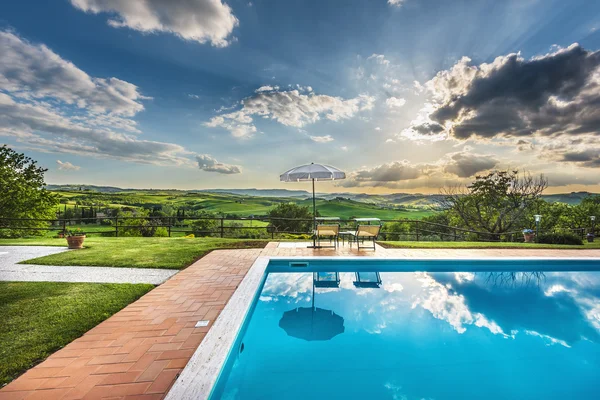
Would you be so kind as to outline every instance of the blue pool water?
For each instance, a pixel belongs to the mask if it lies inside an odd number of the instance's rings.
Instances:
[[[403,264],[383,263],[311,263],[309,268],[289,268],[285,261],[272,262],[256,301],[213,391],[211,399],[392,399],[396,400],[491,399],[600,399],[600,275],[598,262],[439,262]]]

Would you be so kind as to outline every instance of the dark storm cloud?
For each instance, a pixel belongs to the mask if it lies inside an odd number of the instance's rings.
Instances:
[[[588,149],[590,150],[565,152],[562,156],[562,161],[579,163],[578,164],[585,167],[596,168],[600,167],[600,153],[599,149]]]
[[[423,123],[423,124],[412,126],[412,129],[416,132],[422,135],[436,135],[443,131],[444,131],[444,127],[441,125],[437,123]]]
[[[600,51],[589,51],[574,43],[567,48],[539,57],[524,59],[518,53],[496,58],[492,63],[474,66],[468,58],[463,58],[452,69],[440,72],[426,84],[435,102],[435,108],[429,115],[432,125],[451,123],[449,134],[462,140],[472,137],[491,138],[498,136],[552,136],[563,135],[600,134]],[[431,129],[427,130],[427,123],[419,126],[424,135],[436,133]]]

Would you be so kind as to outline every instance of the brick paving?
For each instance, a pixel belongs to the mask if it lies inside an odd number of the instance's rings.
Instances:
[[[350,256],[462,258],[467,257],[525,257],[532,256],[555,257],[600,257],[600,250],[470,249],[384,249],[378,246],[377,252],[344,246],[338,249],[308,249],[302,245],[281,247],[276,243],[269,243],[265,249],[218,250],[214,251],[69,344],[0,390],[0,400],[15,399],[64,399],[162,399],[186,364],[258,256]],[[194,327],[198,320],[211,320],[207,327]]]

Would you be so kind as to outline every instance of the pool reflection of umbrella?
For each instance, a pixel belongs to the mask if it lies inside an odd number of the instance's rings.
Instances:
[[[312,307],[301,307],[285,312],[279,322],[279,326],[290,336],[309,341],[323,341],[332,339],[335,336],[344,332],[344,318],[330,310],[315,307],[315,285],[316,281],[323,283],[328,282],[332,284],[326,287],[339,287],[339,274],[319,273],[315,272],[313,275],[312,296]]]
[[[279,325],[290,336],[309,341],[323,341],[332,339],[335,336],[344,332],[344,319],[330,310],[311,307],[302,307],[285,312],[280,320]]]

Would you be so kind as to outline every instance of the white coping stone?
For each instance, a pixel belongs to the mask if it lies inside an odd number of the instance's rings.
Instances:
[[[310,245],[312,245],[312,242],[281,242],[278,244],[278,248],[306,248]]]
[[[237,289],[193,355],[165,398],[165,400],[174,400],[187,399],[202,400],[208,398],[231,348],[234,343],[241,326],[248,312],[256,292],[261,282],[269,261],[269,257],[259,257],[254,263]]]
[[[376,257],[359,258],[354,256],[341,257],[337,256],[260,256],[253,264],[246,276],[213,325],[168,393],[164,400],[194,399],[205,400],[209,396],[247,314],[270,260],[308,259],[317,260],[347,260],[376,261],[418,261],[423,260],[454,261],[458,258],[426,257],[396,257],[392,258]],[[463,260],[562,260],[568,261],[591,260],[600,261],[599,257],[475,257],[471,256],[459,258]]]

